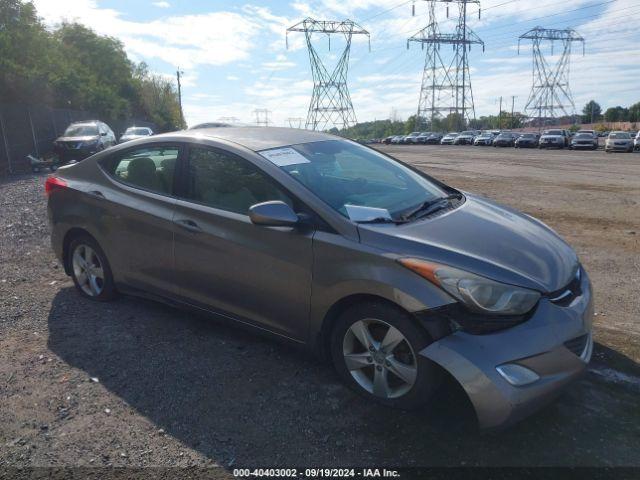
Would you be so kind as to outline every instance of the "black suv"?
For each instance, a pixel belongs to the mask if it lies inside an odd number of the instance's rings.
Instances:
[[[70,124],[65,131],[63,135],[54,141],[54,151],[58,156],[61,162],[65,162],[73,160],[80,161],[98,152],[116,144],[116,138],[114,133],[108,125],[100,121],[83,121]]]

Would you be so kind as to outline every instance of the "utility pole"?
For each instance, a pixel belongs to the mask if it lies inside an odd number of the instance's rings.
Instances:
[[[513,130],[514,120],[514,108],[515,96],[512,95],[511,112],[510,129]]]
[[[473,44],[481,45],[484,52],[484,43],[471,29],[467,24],[468,3],[478,5],[478,16],[480,16],[480,0],[427,0],[428,4],[428,25],[407,40],[407,49],[411,42],[419,43],[426,52],[416,123],[416,130],[422,130],[425,123],[433,125],[436,118],[441,118],[445,112],[455,113],[458,124],[451,127],[464,130],[466,122],[475,118],[475,113],[468,58],[468,52]],[[447,19],[449,15],[449,7],[451,3],[458,6],[458,15],[455,33],[441,33],[437,16],[436,5],[446,4]],[[451,45],[453,49],[452,56],[441,52],[442,45]]]
[[[184,118],[182,106],[181,85],[181,75],[185,73],[179,69],[176,72],[177,79],[178,93],[179,106],[180,110],[180,115],[182,122],[184,122]]]
[[[533,56],[533,79],[531,91],[524,110],[530,119],[534,119],[537,114],[539,127],[558,118],[558,115],[568,117],[572,115],[575,121],[575,105],[569,85],[569,71],[572,42],[581,42],[584,56],[584,38],[572,29],[547,29],[540,27],[535,27],[518,38],[518,54],[521,40],[531,40]],[[560,42],[562,47],[560,58],[555,65],[549,65],[541,48],[544,42],[551,42],[551,55],[553,55],[554,42]]]
[[[334,126],[341,130],[356,124],[356,119],[347,84],[347,78],[352,37],[359,34],[369,36],[369,32],[351,20],[337,21],[324,21],[307,18],[286,30],[287,39],[290,32],[304,32],[311,66],[311,70],[314,86],[306,121],[305,128],[312,130],[326,130]],[[329,71],[322,61],[312,42],[313,33],[324,35],[328,39],[330,51],[331,45],[331,35],[337,34],[345,39],[346,44],[333,71]]]

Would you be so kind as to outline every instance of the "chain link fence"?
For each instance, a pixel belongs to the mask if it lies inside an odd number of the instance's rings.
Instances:
[[[53,141],[62,134],[70,123],[89,120],[101,120],[108,124],[119,138],[128,127],[132,125],[150,127],[155,133],[156,127],[153,123],[142,120],[134,119],[110,121],[102,119],[92,112],[69,109],[57,109],[40,105],[6,104],[0,103],[0,177],[4,177],[10,174],[19,174],[31,171],[27,155],[41,157],[51,152],[53,147]]]

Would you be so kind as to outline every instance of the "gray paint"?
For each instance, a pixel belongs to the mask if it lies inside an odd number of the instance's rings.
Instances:
[[[401,225],[356,225],[331,208],[254,150],[337,138],[326,134],[290,129],[262,128],[219,128],[160,135],[115,146],[80,163],[57,170],[71,188],[51,194],[49,203],[53,248],[62,259],[64,235],[72,228],[84,229],[97,239],[110,261],[119,288],[132,288],[227,316],[307,346],[315,347],[330,308],[348,297],[366,295],[387,299],[412,314],[455,302],[451,296],[396,262],[401,256],[413,256],[455,266],[499,281],[548,292],[564,286],[576,271],[577,257],[571,248],[551,230],[535,219],[467,193],[465,204],[440,216]],[[420,353],[446,368],[461,384],[476,408],[481,425],[494,427],[514,420],[543,403],[561,386],[584,370],[584,363],[562,346],[562,342],[591,330],[591,293],[586,275],[583,279],[584,294],[568,307],[558,307],[543,298],[529,321],[501,332],[480,336],[457,332],[435,342]],[[220,148],[245,158],[274,179],[324,221],[325,227],[311,228],[307,221],[293,227],[266,227],[253,224],[249,217],[130,187],[111,179],[96,163],[113,153],[137,146],[187,142]],[[511,387],[494,371],[497,364],[524,359],[544,366],[550,375],[530,388]]]

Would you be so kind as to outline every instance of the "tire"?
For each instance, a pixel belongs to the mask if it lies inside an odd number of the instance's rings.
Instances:
[[[81,235],[71,241],[68,250],[67,257],[69,264],[73,281],[80,294],[89,299],[103,302],[111,300],[116,296],[117,292],[115,286],[111,269],[105,254],[97,242],[91,237],[87,235]]]
[[[352,306],[340,315],[331,333],[330,351],[334,365],[343,382],[364,397],[390,407],[409,410],[418,408],[426,404],[441,382],[442,372],[436,364],[417,353],[433,342],[427,332],[416,324],[410,316],[398,308],[382,303],[373,302]],[[380,347],[384,340],[394,338],[398,343],[385,353]],[[367,338],[371,348],[367,348],[359,338]],[[404,377],[399,376],[394,372],[400,372]],[[348,367],[346,358],[351,359]]]

